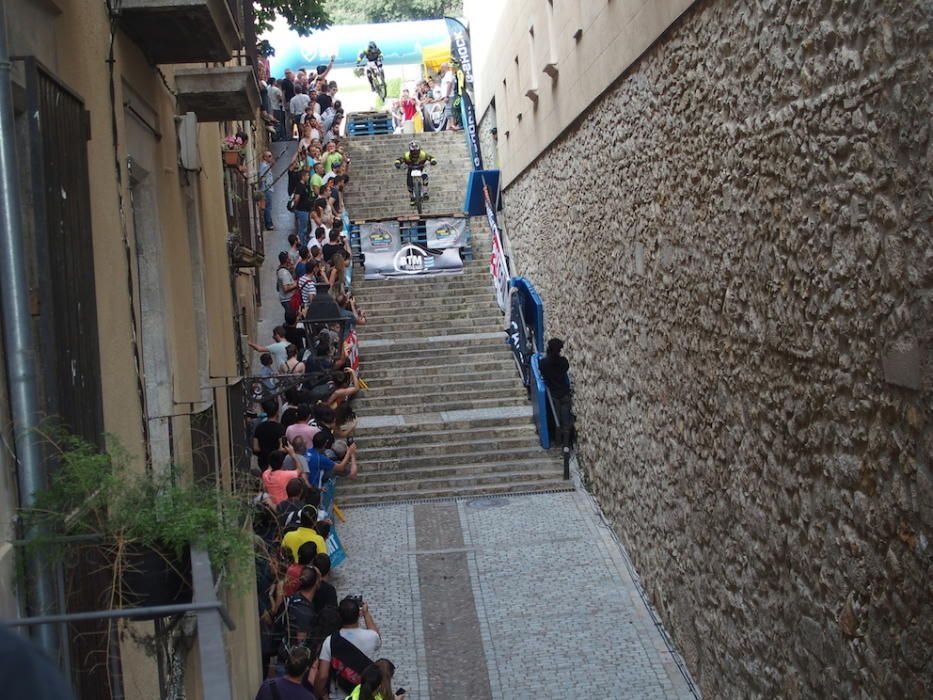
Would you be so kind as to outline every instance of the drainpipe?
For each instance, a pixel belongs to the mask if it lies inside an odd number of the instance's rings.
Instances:
[[[36,430],[39,422],[37,384],[35,369],[35,347],[29,310],[20,204],[16,184],[19,178],[14,143],[11,67],[7,42],[4,2],[0,2],[0,306],[2,310],[4,351],[8,377],[9,395],[15,440],[19,501],[21,506],[28,507],[34,503],[34,494],[44,487],[41,453]],[[32,614],[45,615],[55,613],[55,588],[48,563],[36,556],[27,568],[35,577],[30,588]],[[60,649],[57,628],[50,623],[38,627],[35,636],[39,645],[52,660],[58,661]]]

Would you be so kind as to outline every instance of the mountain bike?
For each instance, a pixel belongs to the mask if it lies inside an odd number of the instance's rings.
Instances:
[[[373,62],[367,62],[365,70],[371,89],[384,101],[387,93],[387,87],[383,67]]]

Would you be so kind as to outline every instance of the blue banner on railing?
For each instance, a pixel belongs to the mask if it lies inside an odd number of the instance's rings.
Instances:
[[[536,426],[542,448],[546,449],[550,448],[550,431],[548,419],[547,391],[539,365],[541,355],[536,354],[531,357],[531,398],[534,422]]]
[[[545,350],[545,328],[543,302],[530,281],[523,277],[514,277],[509,280],[509,287],[516,289],[519,296],[524,319],[534,351],[542,354]]]
[[[321,507],[327,514],[331,521],[331,526],[330,533],[326,541],[332,567],[336,567],[346,559],[346,553],[338,536],[336,526],[336,520],[333,507],[334,503],[336,483],[335,479],[332,478],[323,484],[322,490]]]

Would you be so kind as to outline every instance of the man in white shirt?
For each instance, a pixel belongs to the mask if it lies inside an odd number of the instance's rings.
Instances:
[[[284,96],[282,91],[274,78],[270,78],[267,89],[271,112],[276,119],[276,140],[280,140],[284,138],[285,132],[285,113]]]
[[[441,66],[441,71],[442,75],[441,82],[441,91],[445,106],[446,130],[459,130],[455,122],[453,115],[455,95],[454,85],[456,77],[449,64],[445,62]]]
[[[301,117],[304,112],[306,107],[310,104],[310,98],[303,88],[296,87],[296,93],[289,103],[289,110],[291,113],[295,122],[299,122]]]
[[[287,359],[287,354],[286,349],[289,344],[286,338],[284,326],[276,326],[273,330],[273,340],[275,341],[267,346],[261,346],[250,341],[247,343],[254,351],[262,353],[268,352],[272,355],[275,367],[285,363]]]
[[[372,662],[381,646],[381,638],[377,627],[369,611],[367,602],[360,603],[357,599],[348,597],[339,602],[338,611],[343,627],[334,635],[328,636],[324,641],[313,673],[315,693],[319,699],[327,697],[326,688],[332,665],[332,659],[337,658],[341,665],[353,667],[351,656],[343,657],[333,653],[332,637],[337,635],[354,647]],[[365,628],[360,626],[361,614],[365,623]],[[361,673],[364,668],[355,668],[356,673]],[[351,655],[358,657],[357,653]]]

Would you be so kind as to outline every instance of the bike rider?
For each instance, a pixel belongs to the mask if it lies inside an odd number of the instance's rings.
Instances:
[[[365,59],[367,71],[366,72],[372,89],[375,90],[373,75],[374,72],[382,72],[383,58],[382,52],[374,41],[370,41],[366,49],[359,54],[357,64],[362,66]]]
[[[427,189],[428,185],[428,176],[424,169],[425,164],[429,162],[433,165],[437,165],[436,159],[420,147],[419,143],[414,140],[409,143],[409,150],[401,157],[395,160],[394,166],[399,169],[403,163],[407,166],[406,182],[410,197],[410,202],[414,204],[413,183],[411,171],[415,169],[422,169],[423,192],[422,199],[427,201],[428,197]]]

